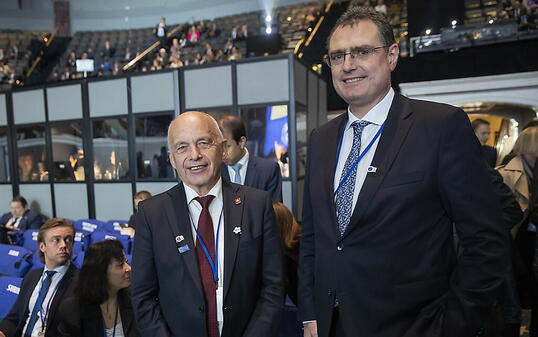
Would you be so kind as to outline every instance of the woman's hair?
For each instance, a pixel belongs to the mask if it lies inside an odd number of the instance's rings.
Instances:
[[[538,126],[534,126],[525,129],[521,132],[515,143],[513,148],[513,152],[517,155],[533,154],[538,153]]]
[[[285,205],[279,202],[273,202],[273,207],[280,230],[281,235],[285,248],[289,250],[293,250],[297,247],[300,234],[301,231],[300,226],[295,219],[293,215]]]
[[[108,267],[112,260],[123,262],[125,257],[122,244],[116,240],[104,240],[104,241],[92,244],[85,253],[84,262],[80,271],[78,281],[75,292],[81,302],[102,304],[109,296],[107,288],[108,284],[107,273]]]

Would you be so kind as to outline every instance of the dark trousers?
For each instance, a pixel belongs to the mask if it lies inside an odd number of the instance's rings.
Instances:
[[[339,311],[338,307],[334,307],[332,319],[331,323],[330,336],[331,337],[347,337],[347,336],[344,330],[342,321],[339,314]]]

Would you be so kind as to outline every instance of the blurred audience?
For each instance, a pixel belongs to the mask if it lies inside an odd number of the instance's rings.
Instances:
[[[16,233],[24,231],[28,229],[39,229],[43,223],[43,219],[40,214],[29,209],[28,204],[25,198],[21,196],[15,196],[10,203],[10,207],[11,211],[2,215],[0,219],[0,243],[10,243],[10,236],[16,235]]]

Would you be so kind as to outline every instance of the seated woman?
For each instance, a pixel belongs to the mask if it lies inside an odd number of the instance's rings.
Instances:
[[[75,290],[75,296],[64,301],[60,308],[61,321],[58,328],[59,336],[70,337],[92,337],[96,336],[133,337],[140,337],[135,321],[129,292],[131,267],[127,264],[121,243],[116,240],[106,240],[93,244],[88,248]]]

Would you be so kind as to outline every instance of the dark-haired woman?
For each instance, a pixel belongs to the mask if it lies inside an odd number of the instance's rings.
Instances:
[[[130,295],[128,289],[130,285],[130,273],[131,267],[127,264],[121,243],[115,240],[106,240],[93,244],[88,248],[75,290],[75,297],[66,300],[60,307],[61,322],[58,329],[60,336],[69,337],[93,337],[97,336],[112,337],[140,337],[135,323]]]

